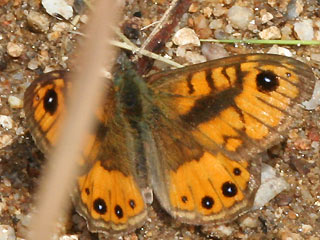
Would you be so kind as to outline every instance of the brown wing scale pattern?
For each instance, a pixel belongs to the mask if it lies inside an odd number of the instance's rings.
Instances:
[[[152,172],[154,187],[165,208],[175,216],[183,221],[202,224],[228,221],[251,207],[255,191],[260,183],[260,153],[277,142],[288,128],[293,125],[293,120],[301,115],[301,111],[296,104],[310,97],[314,83],[314,78],[311,70],[305,65],[293,59],[275,55],[267,55],[251,54],[231,57],[198,65],[194,65],[184,69],[162,73],[149,77],[148,82],[157,94],[154,103],[164,112],[153,125],[158,127],[152,127],[153,137],[159,150],[159,167],[167,165],[175,161],[169,152],[177,152],[175,145],[181,145],[181,139],[194,141],[193,145],[198,145],[202,151],[202,155],[196,159],[186,155],[181,158],[179,167],[169,169],[163,168],[159,171]],[[170,132],[171,143],[167,144],[168,138],[159,132]],[[165,176],[167,184],[161,184],[159,180]],[[171,127],[169,122],[174,122],[175,126]],[[162,118],[168,119],[163,122]]]

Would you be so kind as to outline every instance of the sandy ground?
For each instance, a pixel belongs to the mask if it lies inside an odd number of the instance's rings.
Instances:
[[[29,134],[21,104],[25,89],[33,79],[43,72],[55,69],[72,69],[72,57],[77,53],[76,44],[81,38],[77,31],[81,32],[81,26],[85,21],[83,1],[74,1],[77,3],[75,15],[81,15],[80,21],[73,27],[68,20],[60,20],[48,15],[38,0],[16,0],[12,1],[0,0],[0,115],[5,117],[1,119],[0,136],[0,224],[10,226],[15,230],[16,236],[23,238],[29,221],[33,195],[38,184],[42,166],[45,162],[44,157],[35,146]],[[281,193],[261,209],[242,216],[230,224],[208,229],[180,224],[163,211],[156,201],[150,208],[149,218],[144,227],[123,238],[128,239],[312,239],[320,239],[320,173],[319,150],[320,133],[319,108],[305,114],[302,125],[295,129],[290,130],[289,138],[269,151],[270,158],[267,162],[290,184],[290,189]],[[189,10],[182,18],[177,30],[187,26],[195,30],[200,38],[217,38],[258,39],[265,37],[261,32],[270,27],[275,27],[264,34],[280,34],[280,38],[299,39],[299,35],[294,29],[294,24],[302,20],[311,21],[315,39],[320,39],[320,3],[316,1],[297,1],[293,7],[297,12],[297,16],[291,20],[287,13],[292,7],[288,1],[255,1],[251,0],[233,1],[224,0],[208,1],[199,1],[195,0]],[[169,40],[162,54],[171,56],[180,64],[192,64],[212,56],[217,57],[245,53],[276,51],[289,51],[292,56],[309,64],[317,75],[320,61],[320,48],[316,46],[284,46],[284,50],[272,45],[250,45],[246,44],[210,45],[205,46],[211,51],[204,50],[204,44],[186,49],[180,48]],[[126,26],[122,30],[137,44],[143,43],[153,27],[140,31],[141,27],[147,26],[160,18],[169,5],[167,0],[147,1],[132,0],[126,2],[124,21]],[[63,224],[61,222],[61,234],[77,235],[79,239],[98,239],[99,235],[89,233],[84,220],[72,210]],[[244,6],[251,14],[251,22],[240,29],[229,21],[228,12],[233,5]],[[35,19],[44,18],[44,23],[34,23],[26,17],[31,13],[36,14]],[[162,68],[163,64],[156,63],[157,68]],[[11,103],[14,99],[19,103]]]

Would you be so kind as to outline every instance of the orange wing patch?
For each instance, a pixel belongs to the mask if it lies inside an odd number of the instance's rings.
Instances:
[[[103,219],[106,223],[110,222],[117,225],[120,229],[122,224],[126,224],[129,220],[130,217],[138,216],[140,214],[145,210],[144,200],[132,176],[126,176],[119,171],[115,170],[109,171],[102,167],[100,161],[97,161],[87,175],[80,177],[78,180],[79,187],[81,191],[81,199],[94,219]]]
[[[209,215],[220,212],[224,209],[232,207],[237,202],[242,200],[250,178],[250,174],[246,168],[246,165],[231,160],[221,154],[215,156],[205,151],[203,155],[199,160],[193,160],[185,163],[175,171],[170,171],[170,200],[173,207],[179,210],[197,211],[203,215]]]

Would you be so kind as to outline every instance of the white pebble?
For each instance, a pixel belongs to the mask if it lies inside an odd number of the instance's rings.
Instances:
[[[7,50],[8,54],[12,57],[16,57],[14,58],[20,57],[24,49],[23,45],[22,44],[12,43],[14,42],[9,42],[7,45]]]
[[[251,9],[245,7],[237,6],[232,6],[229,10],[227,16],[233,27],[244,30],[247,29],[250,22],[253,18],[253,14],[251,10]]]
[[[316,81],[313,93],[311,99],[308,101],[306,101],[302,102],[302,105],[308,110],[313,110],[319,106],[320,104],[320,81]]]
[[[66,235],[59,237],[59,240],[77,240],[80,238],[76,235]]]
[[[179,46],[186,46],[184,45],[193,46],[200,46],[200,41],[197,35],[194,30],[186,27],[177,31],[173,37],[172,42],[173,40],[173,43]]]
[[[16,129],[16,134],[19,135],[23,135],[25,132],[23,127],[19,127],[17,128]]]
[[[2,115],[0,115],[0,123],[1,127],[6,129],[8,130],[13,128],[14,122],[10,116]]]
[[[308,19],[309,20],[304,20],[294,23],[294,31],[295,31],[297,35],[300,40],[312,40],[314,36],[314,32],[312,24],[312,20]]]
[[[277,46],[279,45],[273,45],[268,52],[270,54],[276,54],[285,56],[290,57],[294,56],[293,55],[289,49],[282,47]]]
[[[7,225],[0,225],[0,240],[16,240],[15,232],[13,228],[11,226]]]
[[[259,33],[260,38],[266,40],[275,39],[279,39],[281,38],[281,34],[280,29],[275,26],[273,26],[268,28],[263,30],[263,31]]]
[[[261,184],[256,194],[254,203],[253,208],[256,209],[262,207],[277,195],[284,190],[288,189],[289,188],[289,184],[282,178],[277,176],[276,173],[275,169],[270,166],[266,164],[262,164],[261,180]]]
[[[9,104],[11,108],[22,108],[23,106],[23,100],[22,100],[19,98],[15,96],[11,96],[13,95],[9,96],[8,101]]]
[[[73,10],[72,6],[69,5],[67,1],[63,0],[42,0],[42,4],[45,9],[47,12],[49,14],[55,17],[60,14],[63,18],[68,19],[72,17],[73,15]]]

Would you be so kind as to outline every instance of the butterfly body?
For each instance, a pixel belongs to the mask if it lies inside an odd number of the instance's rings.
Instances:
[[[121,234],[132,231],[143,224],[147,216],[146,201],[143,193],[145,188],[151,187],[163,208],[176,219],[186,223],[206,225],[229,221],[251,209],[255,194],[260,184],[260,172],[261,154],[278,142],[292,124],[303,113],[297,104],[311,96],[314,79],[312,72],[307,66],[293,59],[276,55],[250,54],[230,57],[171,71],[163,72],[144,79],[137,75],[126,59],[116,74],[103,108],[97,115],[97,129],[88,139],[88,143],[80,163],[84,169],[80,177],[73,198],[77,211],[86,218],[91,231],[98,231],[111,234]],[[46,151],[54,145],[57,137],[47,129],[53,129],[58,132],[58,124],[65,111],[64,100],[69,84],[63,80],[66,76],[57,72],[34,82],[25,93],[25,111],[34,138],[41,150]],[[58,102],[55,107],[46,107],[48,99],[54,97]]]

